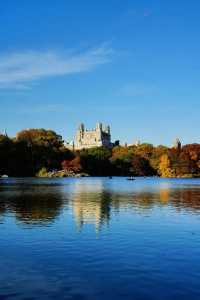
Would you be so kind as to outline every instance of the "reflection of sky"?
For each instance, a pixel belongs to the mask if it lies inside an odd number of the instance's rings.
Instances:
[[[69,198],[70,198],[74,216],[77,226],[79,229],[85,224],[93,224],[97,231],[105,221],[108,222],[115,212],[121,214],[128,211],[131,215],[138,214],[148,215],[153,213],[152,210],[160,210],[161,206],[165,206],[169,210],[173,209],[194,211],[200,208],[199,198],[200,194],[197,183],[200,182],[199,180],[192,180],[188,182],[188,180],[181,180],[153,178],[136,178],[136,180],[132,182],[126,180],[126,178],[114,178],[111,180],[107,178],[84,178],[80,180],[73,180],[70,187],[68,187]],[[182,185],[184,188],[180,189]]]
[[[192,185],[188,188],[173,188],[179,185],[167,180],[151,179],[138,179],[134,182],[130,182],[125,179],[90,178],[72,179],[66,179],[44,180],[36,179],[24,181],[23,190],[20,195],[21,183],[6,187],[0,184],[0,264],[1,268],[0,277],[0,298],[39,299],[62,299],[69,296],[70,299],[162,299],[165,294],[167,299],[200,299],[199,284],[199,260],[200,238],[199,232],[200,220],[200,189]],[[78,221],[82,222],[82,230],[77,230]],[[150,183],[155,186],[148,189]]]
[[[65,218],[69,213],[73,215],[73,220],[79,230],[84,226],[92,225],[98,231],[105,224],[109,224],[116,215],[122,216],[123,213],[128,213],[133,217],[137,214],[148,216],[155,213],[155,211],[160,212],[161,208],[167,211],[190,213],[199,213],[200,207],[200,179],[172,179],[150,178],[138,178],[134,181],[127,181],[126,178],[117,178],[113,177],[113,179],[105,178],[85,178],[77,179],[73,178],[57,179],[8,179],[0,181],[0,222],[2,223],[8,213],[13,214],[19,224],[23,224],[30,227],[35,226],[49,226],[63,215],[62,213],[64,208]]]

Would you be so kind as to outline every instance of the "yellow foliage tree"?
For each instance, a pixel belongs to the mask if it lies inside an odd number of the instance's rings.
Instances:
[[[175,177],[175,171],[171,168],[171,164],[169,156],[166,154],[165,154],[161,156],[159,166],[159,174],[163,177]]]

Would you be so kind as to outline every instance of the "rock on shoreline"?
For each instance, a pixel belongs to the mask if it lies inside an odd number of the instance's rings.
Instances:
[[[86,173],[74,173],[73,171],[61,170],[53,170],[55,171],[51,171],[41,174],[37,174],[37,177],[42,177],[55,178],[72,177],[76,177],[74,178],[81,177],[85,177],[90,176]]]

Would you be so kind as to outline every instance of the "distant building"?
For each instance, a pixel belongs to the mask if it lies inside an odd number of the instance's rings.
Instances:
[[[178,139],[180,138],[176,138],[173,144],[173,148],[178,149],[176,150],[181,150],[182,145],[180,140]]]
[[[104,146],[109,148],[113,146],[112,142],[111,144],[111,139],[110,126],[103,126],[102,123],[97,123],[96,128],[91,130],[89,130],[85,129],[85,127],[83,123],[78,127],[75,137],[74,141],[70,143],[65,143],[65,146],[70,149],[77,150],[85,149],[89,148],[98,147]]]
[[[140,140],[136,140],[134,144],[136,146],[140,146],[141,143]]]
[[[141,145],[141,144],[140,140],[136,140],[136,141],[130,144],[125,143],[124,146],[127,147],[131,147],[136,146],[137,147]]]

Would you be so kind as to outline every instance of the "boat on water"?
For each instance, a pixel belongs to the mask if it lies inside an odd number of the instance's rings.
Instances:
[[[136,179],[133,177],[128,177],[127,180],[134,181]]]

